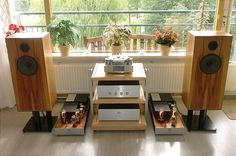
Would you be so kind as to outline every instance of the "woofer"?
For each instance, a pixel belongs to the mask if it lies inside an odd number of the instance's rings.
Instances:
[[[209,54],[205,56],[201,59],[200,66],[201,71],[206,74],[213,74],[217,72],[218,72],[219,68],[220,70],[221,64],[221,60],[219,56],[215,54]]]
[[[38,66],[37,62],[33,57],[29,56],[21,56],[17,61],[17,67],[20,72],[25,75],[29,76],[35,74],[37,72]]]

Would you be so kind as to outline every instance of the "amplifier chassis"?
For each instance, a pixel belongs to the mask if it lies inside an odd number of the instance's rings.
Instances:
[[[84,135],[86,126],[88,120],[90,109],[90,105],[89,94],[77,94],[74,100],[71,101],[70,94],[69,94],[65,103],[62,109],[54,127],[53,131],[55,135]]]
[[[187,130],[185,127],[184,123],[181,116],[177,110],[175,109],[174,113],[175,115],[175,122],[173,125],[173,120],[171,118],[164,121],[160,121],[155,113],[153,105],[153,102],[159,102],[157,101],[152,101],[152,100],[150,97],[148,103],[149,110],[153,125],[155,133],[156,134],[185,134]],[[172,100],[167,100],[168,102],[172,102],[173,98]],[[158,101],[161,102],[166,102],[164,101]]]

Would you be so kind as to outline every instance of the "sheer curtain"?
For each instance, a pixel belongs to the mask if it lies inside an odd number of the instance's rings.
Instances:
[[[13,107],[15,104],[15,98],[13,90],[13,86],[11,76],[9,64],[7,51],[5,41],[5,32],[11,20],[10,15],[9,9],[9,5],[8,0],[0,0],[0,44],[0,109],[2,108],[9,107]]]

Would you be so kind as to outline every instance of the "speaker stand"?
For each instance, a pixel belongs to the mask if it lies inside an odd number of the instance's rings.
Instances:
[[[33,111],[32,114],[32,116],[27,123],[23,130],[23,132],[51,132],[52,129],[57,119],[57,117],[51,115],[51,111],[46,111],[46,116],[40,116],[40,112],[38,111]]]
[[[209,132],[216,133],[216,128],[215,128],[213,123],[209,117],[208,115],[207,117],[207,110],[200,110],[200,114],[198,115],[193,115],[193,110],[188,110],[188,113],[186,117],[186,115],[182,116],[185,123],[188,129],[188,131],[205,131]]]

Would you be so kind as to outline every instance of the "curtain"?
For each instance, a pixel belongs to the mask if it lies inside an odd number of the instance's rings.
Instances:
[[[0,0],[0,44],[0,109],[3,108],[8,107],[12,107],[16,104],[15,99],[13,88],[12,80],[10,70],[8,56],[5,41],[5,33],[11,20],[10,15],[9,9],[9,5],[8,0]]]

